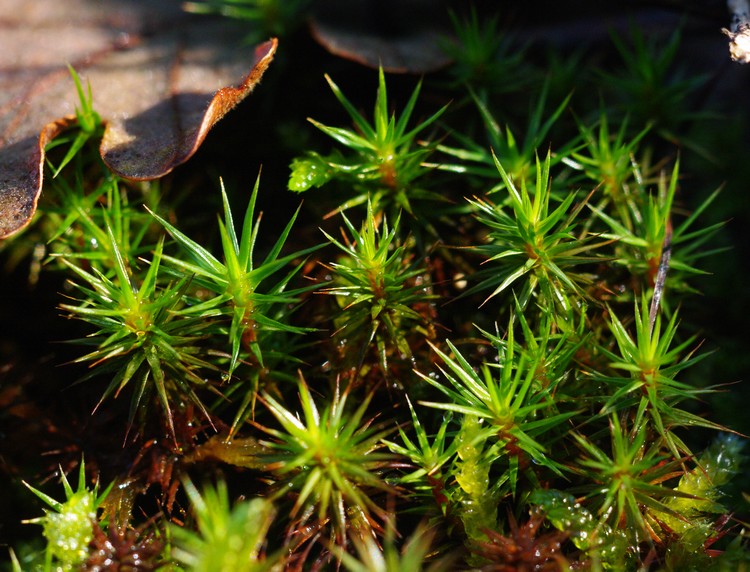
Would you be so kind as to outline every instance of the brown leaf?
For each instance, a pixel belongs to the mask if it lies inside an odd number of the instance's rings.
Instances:
[[[311,32],[314,38],[331,53],[375,68],[382,66],[385,71],[403,73],[425,73],[437,70],[450,63],[450,59],[441,47],[441,42],[449,32],[446,22],[447,11],[442,0],[320,0],[316,7],[311,23]]]
[[[188,15],[181,11],[178,0],[0,0],[0,188],[0,239],[23,229],[33,216],[41,189],[45,147],[49,141],[74,123],[78,98],[66,64],[72,64],[84,82],[91,82],[94,109],[104,118],[106,127],[101,146],[102,157],[114,172],[129,179],[152,179],[164,175],[189,158],[201,144],[210,128],[253,90],[273,58],[277,45],[275,38],[254,48],[242,45],[243,29],[230,21]]]

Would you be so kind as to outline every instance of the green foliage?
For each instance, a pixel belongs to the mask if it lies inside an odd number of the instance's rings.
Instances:
[[[468,16],[462,17],[453,12],[449,12],[456,38],[442,42],[443,50],[454,60],[450,70],[454,86],[458,87],[466,84],[497,93],[509,92],[520,88],[529,81],[523,63],[524,51],[518,48],[513,38],[499,29],[499,15],[481,19],[473,7]]]
[[[255,220],[255,207],[260,181],[258,176],[246,211],[240,235],[236,232],[233,217],[226,193],[222,185],[224,220],[219,220],[219,232],[222,246],[223,262],[216,258],[209,250],[190,238],[157,214],[151,213],[178,242],[189,260],[184,257],[166,256],[174,275],[191,274],[197,286],[213,294],[180,311],[182,315],[203,320],[207,329],[214,325],[220,333],[227,336],[231,344],[231,356],[227,376],[231,376],[241,359],[248,360],[256,366],[250,374],[250,388],[245,388],[235,385],[232,391],[242,391],[244,395],[232,425],[232,435],[252,411],[258,389],[261,370],[276,363],[295,360],[285,350],[292,345],[283,336],[290,334],[297,335],[309,332],[313,329],[293,325],[289,320],[290,308],[300,302],[300,296],[312,288],[286,288],[304,264],[304,257],[320,247],[314,246],[281,257],[281,253],[297,216],[296,212],[279,235],[261,263],[255,263],[254,254],[259,230],[260,216]],[[228,329],[220,322],[227,316],[232,318]],[[297,263],[290,271],[285,270],[293,262]]]
[[[97,512],[113,485],[111,485],[99,495],[98,490],[98,482],[91,491],[87,488],[84,461],[80,462],[77,489],[73,490],[65,474],[61,472],[61,478],[66,498],[64,502],[60,502],[25,482],[26,487],[49,506],[52,510],[45,509],[45,516],[32,519],[25,522],[41,525],[47,542],[42,570],[47,571],[51,570],[70,571],[77,570],[87,560],[89,553],[88,546],[93,537],[93,528],[97,518]]]
[[[668,488],[661,484],[680,475],[680,466],[678,461],[665,462],[657,446],[647,446],[648,430],[643,422],[635,425],[629,430],[621,424],[615,415],[610,420],[610,455],[586,438],[576,435],[576,439],[584,455],[578,462],[578,469],[593,483],[588,497],[596,498],[597,513],[600,518],[614,528],[623,528],[636,545],[647,538],[652,528],[642,513],[642,507],[646,507],[653,513],[665,513],[670,516],[680,518],[664,500],[688,495],[680,491]]]
[[[710,446],[699,457],[695,468],[681,477],[677,489],[696,497],[688,500],[683,497],[674,498],[673,504],[681,507],[680,513],[689,516],[696,513],[720,513],[722,508],[718,501],[722,495],[719,487],[726,485],[739,470],[741,463],[744,459],[743,451],[745,444],[739,437],[729,434],[720,434]]]
[[[725,496],[721,489],[725,485],[736,475],[744,458],[742,453],[745,443],[733,435],[723,433],[697,459],[695,468],[683,474],[675,490],[682,494],[667,500],[667,506],[682,518],[661,515],[662,528],[680,534],[679,541],[672,550],[671,558],[676,558],[678,554],[695,554],[704,546],[712,545],[720,531],[716,518],[726,512],[726,508],[720,502]]]
[[[79,178],[72,186],[61,177],[54,182],[59,200],[59,207],[50,209],[48,214],[53,220],[54,231],[48,241],[54,249],[50,256],[77,260],[96,261],[109,275],[113,271],[117,258],[114,254],[106,230],[108,224],[111,228],[118,249],[132,259],[149,251],[150,245],[147,241],[150,221],[130,203],[116,178],[112,177],[105,179],[89,194],[82,193],[83,183]],[[97,208],[103,201],[105,208]]]
[[[196,525],[196,531],[174,525],[171,529],[173,539],[172,558],[192,572],[258,572],[278,569],[278,556],[266,556],[263,550],[267,534],[275,515],[275,509],[269,500],[257,498],[241,501],[232,506],[225,481],[219,481],[215,487],[207,486],[200,493],[192,482],[186,481],[184,486],[193,508]]]
[[[276,362],[293,359],[283,351],[284,344],[278,345],[278,334],[301,334],[310,332],[312,328],[298,327],[284,320],[290,315],[288,308],[300,302],[300,296],[311,287],[286,289],[304,263],[304,257],[318,248],[314,246],[281,257],[281,252],[296,219],[296,212],[260,264],[254,261],[254,252],[259,230],[260,216],[256,222],[254,211],[259,188],[259,177],[255,184],[245,215],[240,236],[236,232],[233,217],[226,193],[222,185],[224,220],[219,220],[219,232],[222,246],[223,262],[216,258],[209,250],[190,238],[157,214],[153,215],[181,246],[186,257],[164,256],[175,275],[192,275],[196,285],[213,295],[180,310],[179,314],[187,319],[202,320],[204,329],[210,329],[213,325],[228,338],[231,344],[231,358],[227,375],[232,375],[241,358],[248,359],[242,350],[249,351],[251,360],[262,369],[271,363],[266,363],[269,356]],[[243,399],[232,426],[232,434],[246,418],[258,392],[258,369],[251,374],[252,382]],[[232,318],[228,329],[216,321],[227,316]],[[290,272],[285,270],[288,265],[296,260],[296,264]]]
[[[488,299],[500,294],[521,278],[527,278],[518,296],[524,308],[536,294],[541,305],[561,305],[565,311],[571,308],[570,296],[581,297],[590,279],[586,274],[572,271],[577,266],[595,261],[592,251],[604,243],[592,243],[588,237],[574,235],[575,221],[585,203],[573,204],[577,195],[571,193],[556,207],[551,204],[552,196],[550,181],[550,154],[544,161],[536,160],[536,183],[532,192],[522,178],[519,189],[495,156],[495,162],[509,195],[510,209],[478,199],[471,201],[478,213],[478,221],[489,229],[488,243],[476,246],[474,250],[484,256],[486,262],[501,267],[478,272],[477,277],[482,279],[475,289],[493,289]]]
[[[633,202],[632,196],[639,197],[638,188],[632,189],[633,185],[641,184],[644,174],[640,172],[640,163],[634,162],[641,141],[650,128],[645,128],[632,138],[628,137],[628,123],[627,118],[622,121],[616,133],[610,133],[608,114],[602,111],[597,129],[579,121],[578,127],[583,143],[582,147],[561,158],[562,162],[576,170],[580,171],[593,183],[600,186],[603,197],[599,202],[600,208],[604,208],[611,204],[616,211],[618,220],[631,227],[633,214],[629,208]]]
[[[428,572],[446,569],[454,561],[448,556],[435,561],[425,567],[431,550],[436,531],[420,524],[404,544],[400,552],[395,543],[393,527],[389,527],[386,542],[382,548],[378,544],[371,536],[365,535],[353,538],[353,542],[358,559],[338,548],[337,552],[345,569],[351,572],[420,572],[424,570]]]
[[[616,34],[612,34],[612,40],[622,60],[623,68],[613,72],[602,72],[605,83],[621,104],[636,121],[639,129],[651,125],[668,139],[673,139],[677,130],[687,121],[696,119],[700,115],[690,110],[689,98],[692,93],[705,82],[706,78],[701,75],[686,77],[683,71],[676,68],[675,62],[682,35],[678,29],[665,42],[652,36],[647,38],[640,29],[633,27],[630,34],[629,43]]]
[[[622,570],[627,568],[627,552],[629,543],[625,532],[619,529],[614,529],[606,523],[595,518],[593,514],[578,502],[573,495],[555,490],[537,489],[531,493],[529,500],[532,505],[540,507],[544,512],[549,523],[557,529],[568,534],[574,545],[588,555],[594,565],[603,569]]]
[[[183,306],[185,293],[190,281],[188,276],[162,286],[157,281],[162,255],[162,241],[158,245],[145,275],[140,281],[134,274],[130,261],[123,257],[111,225],[107,224],[105,249],[114,256],[114,276],[110,278],[97,268],[88,271],[81,265],[64,258],[63,262],[81,282],[74,284],[81,296],[77,305],[69,304],[60,305],[72,316],[90,323],[97,329],[93,334],[77,342],[83,345],[93,345],[96,349],[78,358],[75,362],[92,362],[93,370],[87,377],[97,375],[111,378],[98,405],[112,395],[117,396],[131,381],[136,385],[131,398],[128,431],[132,426],[137,413],[147,407],[149,394],[155,391],[172,434],[174,430],[172,400],[176,394],[187,397],[209,418],[209,414],[195,389],[207,386],[201,374],[218,368],[200,357],[199,340],[204,336],[202,320],[196,317],[181,317],[178,312]]]
[[[351,207],[371,202],[375,212],[387,212],[394,215],[401,209],[415,215],[414,200],[442,201],[442,196],[421,187],[417,181],[429,170],[422,164],[433,149],[432,145],[416,146],[416,137],[441,116],[447,107],[442,108],[410,129],[409,122],[421,90],[421,82],[417,85],[398,119],[389,112],[385,75],[381,67],[372,124],[360,113],[328,76],[326,78],[335,96],[354,122],[357,130],[326,126],[310,118],[310,122],[324,133],[351,151],[352,155],[348,157],[337,151],[326,157],[313,152],[292,162],[289,189],[296,192],[306,191],[313,187],[321,187],[334,178],[349,186],[354,194],[336,209],[342,211]],[[419,214],[428,214],[424,207],[420,207]]]
[[[76,107],[77,129],[74,138],[61,138],[54,141],[46,150],[50,150],[56,146],[70,142],[70,145],[65,155],[53,172],[52,177],[56,178],[63,169],[81,150],[90,138],[100,136],[102,131],[102,121],[100,116],[93,108],[93,99],[90,84],[87,83],[87,88],[84,92],[80,77],[72,66],[68,65],[68,69],[73,80],[79,99],[80,107]]]
[[[457,457],[452,473],[459,488],[452,500],[459,505],[458,511],[468,540],[484,539],[485,535],[484,530],[495,528],[497,520],[497,500],[499,496],[499,489],[505,484],[506,476],[500,479],[490,487],[490,459],[494,452],[490,448],[484,449],[489,436],[482,426],[482,421],[476,416],[464,414],[460,430],[455,439],[457,446]]]
[[[684,454],[691,455],[690,450],[674,432],[673,428],[683,426],[698,426],[722,430],[722,427],[687,411],[674,407],[678,403],[686,399],[693,399],[711,390],[692,387],[675,379],[678,373],[700,360],[704,356],[693,356],[691,351],[685,358],[680,355],[695,341],[691,338],[675,347],[671,347],[677,331],[677,313],[674,313],[662,332],[661,313],[656,313],[653,320],[650,316],[649,304],[645,295],[635,309],[635,336],[631,335],[615,314],[611,314],[610,328],[619,348],[619,356],[602,347],[602,352],[612,360],[610,365],[613,369],[628,372],[628,376],[594,376],[600,380],[610,384],[616,389],[603,407],[604,413],[621,408],[626,405],[637,408],[638,418],[646,413],[652,418],[654,430],[663,438],[674,458],[679,458]]]
[[[705,273],[695,266],[698,260],[717,254],[718,249],[700,249],[724,224],[719,223],[697,230],[691,228],[699,216],[716,198],[718,191],[711,194],[677,227],[673,228],[672,218],[673,206],[679,175],[679,162],[675,162],[671,175],[668,179],[665,175],[660,176],[657,194],[647,194],[644,204],[638,205],[635,200],[626,198],[627,217],[620,217],[621,222],[596,207],[590,207],[613,231],[602,236],[616,240],[621,247],[618,251],[617,263],[627,266],[631,274],[643,277],[643,281],[653,288],[656,284],[658,271],[666,251],[671,272],[667,280],[667,287],[678,292],[692,290],[686,281],[688,276]]]
[[[302,526],[313,515],[320,526],[330,521],[338,542],[342,543],[348,534],[349,520],[353,521],[355,527],[378,528],[376,519],[385,520],[386,512],[370,496],[376,492],[393,492],[377,473],[388,465],[392,456],[377,451],[383,446],[380,440],[393,430],[372,424],[372,420],[362,422],[372,397],[365,398],[353,412],[348,412],[346,406],[350,391],[350,385],[340,394],[337,387],[329,406],[320,412],[304,379],[300,377],[298,385],[303,418],[301,419],[270,395],[264,392],[262,400],[282,429],[257,425],[274,440],[262,442],[271,452],[263,458],[266,468],[275,475],[279,497],[293,490],[298,494],[290,515],[293,520],[298,518]]]
[[[256,265],[254,259],[254,251],[259,229],[259,220],[254,222],[254,212],[259,186],[258,177],[245,215],[241,233],[237,235],[226,193],[222,185],[222,194],[224,209],[224,220],[219,220],[219,229],[223,253],[223,263],[205,248],[184,234],[160,216],[153,215],[185,250],[192,263],[180,258],[169,256],[165,258],[179,273],[192,274],[196,283],[216,296],[183,311],[184,315],[198,315],[205,318],[214,314],[231,316],[231,325],[228,332],[232,347],[232,356],[229,371],[233,371],[237,364],[243,341],[248,346],[259,364],[263,364],[262,349],[258,341],[257,329],[276,330],[300,334],[311,330],[282,323],[274,319],[271,310],[274,305],[298,303],[298,296],[307,289],[285,290],[288,284],[301,267],[301,261],[296,267],[270,286],[260,286],[264,281],[276,275],[290,263],[314,251],[316,246],[279,257],[296,217],[296,213],[279,235],[277,240],[263,261]]]
[[[65,503],[31,489],[49,505],[37,543],[13,540],[12,570],[90,569],[189,570],[558,570],[629,571],[740,570],[748,564],[743,438],[729,428],[739,420],[715,419],[708,402],[727,379],[716,375],[708,352],[699,354],[700,336],[726,338],[725,325],[706,318],[720,309],[697,297],[728,233],[710,217],[723,200],[709,165],[698,160],[686,126],[697,116],[690,97],[700,78],[675,74],[678,34],[661,44],[635,31],[630,42],[615,37],[611,51],[625,66],[594,73],[603,52],[519,50],[501,28],[502,14],[477,8],[454,13],[455,39],[443,41],[455,64],[414,84],[378,73],[374,113],[362,114],[368,93],[344,93],[328,78],[339,114],[327,125],[310,120],[333,145],[333,152],[285,146],[303,97],[321,96],[308,80],[321,75],[316,54],[299,60],[300,36],[288,38],[289,75],[279,74],[274,94],[252,96],[269,120],[249,146],[218,140],[266,166],[268,184],[277,185],[291,160],[290,190],[328,187],[300,206],[253,188],[241,222],[230,204],[231,184],[214,195],[192,192],[214,168],[184,166],[163,184],[125,182],[105,171],[92,145],[100,124],[78,76],[79,126],[50,157],[60,175],[48,181],[35,223],[0,246],[5,265],[0,308],[44,327],[15,322],[0,347],[0,424],[6,473],[37,483],[84,450],[90,471],[116,483],[106,497],[87,487],[82,466],[76,492],[63,476]],[[214,11],[247,20],[249,33],[289,33],[309,2],[234,0],[190,3],[192,11]],[[26,261],[37,292],[12,307]],[[44,307],[49,289],[61,295],[66,322]],[[744,403],[740,386],[726,386],[731,402]],[[729,366],[742,358],[722,349],[715,353]],[[731,290],[721,300],[730,306],[742,295]],[[71,355],[48,340],[68,340]],[[103,384],[93,401],[87,393],[94,382]],[[244,177],[245,163],[225,180]],[[339,222],[316,215],[341,212]],[[541,59],[550,63],[540,82]]]
[[[429,293],[429,284],[424,283],[425,269],[413,263],[408,244],[399,243],[400,217],[390,229],[384,216],[379,224],[371,206],[368,202],[367,218],[359,232],[346,216],[342,215],[349,234],[343,243],[325,232],[327,239],[345,254],[337,262],[327,265],[331,272],[333,285],[322,292],[335,296],[341,311],[334,319],[336,336],[346,340],[349,345],[362,348],[357,366],[361,365],[365,350],[375,344],[383,372],[388,372],[388,355],[394,353],[407,360],[413,355],[407,338],[416,333],[427,337],[428,319],[415,308],[436,297]]]
[[[531,359],[525,351],[517,353],[511,325],[508,331],[508,340],[498,355],[499,367],[484,363],[478,373],[451,342],[446,342],[455,358],[434,347],[435,351],[448,368],[439,368],[452,387],[446,387],[425,374],[420,374],[424,380],[435,387],[450,399],[448,403],[424,402],[428,406],[463,414],[470,417],[465,423],[474,418],[488,422],[488,426],[481,430],[482,437],[492,439],[492,447],[488,453],[490,462],[501,461],[507,464],[508,477],[512,490],[516,490],[519,468],[529,469],[529,460],[561,476],[560,466],[548,456],[546,444],[538,439],[555,430],[573,416],[574,412],[559,412],[552,397],[562,379],[547,379],[544,385],[539,383],[538,376],[540,361]],[[493,369],[499,370],[499,376],[495,376]]]
[[[510,180],[518,184],[529,182],[538,161],[537,152],[547,144],[550,131],[567,107],[571,96],[566,97],[547,119],[544,118],[548,88],[548,81],[543,87],[536,104],[530,112],[522,140],[518,142],[509,124],[502,128],[493,115],[485,99],[470,91],[472,97],[480,113],[488,141],[475,142],[474,138],[463,135],[454,134],[464,147],[454,148],[443,145],[438,146],[438,150],[463,161],[458,165],[440,165],[441,169],[496,179],[498,169],[496,163],[499,159]],[[554,153],[548,152],[547,159],[551,167],[566,159],[570,151],[570,144]],[[497,192],[507,187],[504,176],[501,182],[492,187],[492,192]]]
[[[459,440],[448,434],[448,429],[452,419],[450,414],[445,416],[436,434],[431,442],[426,430],[420,421],[411,402],[407,397],[412,420],[412,429],[416,436],[416,442],[410,438],[402,427],[398,428],[403,445],[388,441],[384,441],[392,452],[407,458],[416,467],[414,471],[401,477],[398,483],[407,484],[413,483],[418,492],[429,491],[433,496],[436,503],[441,510],[445,508],[447,500],[443,495],[446,479],[444,466],[455,457],[459,446]]]

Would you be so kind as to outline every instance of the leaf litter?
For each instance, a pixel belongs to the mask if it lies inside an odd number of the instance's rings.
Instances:
[[[104,119],[105,129],[100,149],[103,160],[118,176],[141,180],[159,178],[190,158],[200,146],[211,127],[253,90],[272,60],[278,44],[275,38],[254,47],[242,43],[247,30],[235,22],[186,14],[177,0],[65,0],[0,0],[0,175],[0,239],[12,235],[26,226],[33,217],[42,187],[46,145],[65,130],[75,125],[78,96],[67,65],[71,65],[84,81],[91,84],[94,110]]]

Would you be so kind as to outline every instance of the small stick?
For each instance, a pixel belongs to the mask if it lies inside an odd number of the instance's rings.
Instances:
[[[655,282],[653,296],[651,302],[649,315],[650,329],[653,332],[656,316],[659,310],[668,272],[672,248],[672,240],[673,230],[670,216],[667,220],[659,266]]]
[[[742,63],[750,63],[750,6],[747,0],[727,0],[727,6],[732,16],[731,19],[730,29],[723,28],[722,32],[730,38],[729,49],[732,60]]]

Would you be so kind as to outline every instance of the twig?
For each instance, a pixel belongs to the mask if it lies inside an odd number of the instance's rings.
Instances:
[[[750,6],[747,0],[727,0],[727,5],[732,17],[729,31],[725,28],[721,30],[730,38],[729,48],[732,59],[741,63],[750,63]]]
[[[654,286],[653,296],[651,302],[649,315],[650,329],[653,331],[656,316],[659,310],[662,297],[666,281],[671,255],[673,230],[670,216],[667,221],[659,266]]]

